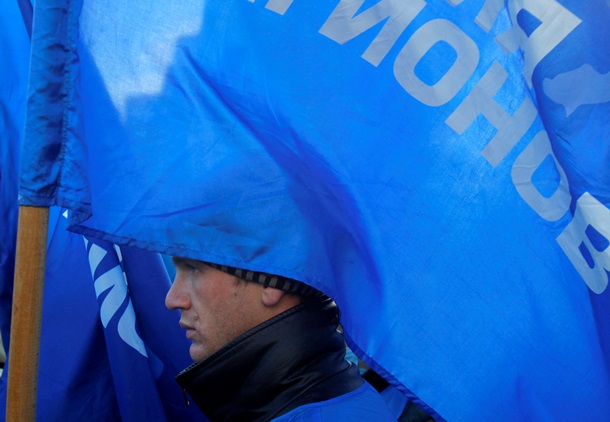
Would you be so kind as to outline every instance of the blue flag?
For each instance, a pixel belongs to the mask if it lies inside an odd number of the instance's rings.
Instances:
[[[25,104],[29,57],[29,40],[16,2],[3,2],[0,15],[0,60],[2,65],[0,69],[0,332],[4,349],[8,349],[9,345],[15,259],[18,209],[17,201],[19,148],[25,114]],[[0,379],[0,397],[6,397],[6,384],[7,372],[5,368]],[[4,418],[4,399],[1,399],[0,418]]]
[[[95,289],[106,346],[105,353],[108,361],[121,419],[125,421],[159,421],[204,420],[197,408],[187,408],[183,394],[174,379],[175,375],[191,363],[188,353],[189,344],[178,324],[179,314],[167,312],[164,306],[164,298],[171,285],[163,262],[157,254],[126,247],[121,248],[104,241],[86,238],[82,246],[86,251]]]
[[[17,200],[18,178],[19,146],[24,124],[30,43],[16,1],[2,1],[0,17],[0,91],[0,330],[5,348],[9,346],[11,310],[10,305],[12,301],[18,206]]]
[[[43,304],[37,398],[37,420],[78,420],[105,421],[121,419],[121,414],[109,362],[109,358],[97,304],[82,236],[66,231],[67,223],[66,214],[61,215],[57,207],[51,209],[49,224],[49,235]]]
[[[198,409],[187,407],[181,390],[174,380],[174,376],[191,362],[187,353],[189,344],[178,326],[178,315],[160,310],[170,283],[158,254],[125,248],[122,254],[113,245],[98,241],[85,239],[80,235],[68,232],[67,212],[61,214],[56,206],[51,211],[41,335],[37,406],[37,420],[130,421],[165,421],[204,420]],[[2,419],[5,413],[7,370],[0,380]]]
[[[607,286],[610,267],[610,81],[610,8],[605,0],[442,1],[342,0],[319,2],[286,0],[158,1],[131,0],[111,5],[99,0],[38,1],[36,5],[27,116],[20,192],[22,204],[58,204],[72,209],[71,230],[120,244],[293,277],[323,290],[338,302],[350,347],[372,367],[441,420],[602,420],[610,414],[610,292]]]

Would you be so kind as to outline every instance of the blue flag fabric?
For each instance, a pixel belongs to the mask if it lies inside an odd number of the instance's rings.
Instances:
[[[43,305],[38,382],[37,409],[37,420],[84,420],[99,421],[120,420],[121,414],[109,362],[109,354],[100,320],[99,308],[97,304],[82,236],[66,231],[67,218],[59,212],[59,208],[54,207],[51,211],[49,221],[49,236]]]
[[[61,420],[72,421],[166,421],[205,420],[196,408],[187,408],[181,390],[174,380],[175,375],[190,363],[188,355],[188,342],[178,326],[178,315],[159,311],[170,284],[160,257],[149,252],[125,249],[121,262],[114,246],[99,241],[85,240],[82,236],[67,231],[67,213],[60,214],[59,209],[54,207],[51,211],[41,337],[37,405],[37,421]],[[2,420],[5,414],[7,370],[0,380]],[[128,268],[129,290],[122,267]],[[135,306],[134,296],[138,296],[139,306]]]
[[[4,349],[8,349],[10,338],[11,306],[12,302],[18,213],[17,205],[19,148],[25,114],[25,104],[29,57],[29,39],[21,18],[18,6],[15,2],[2,0],[0,18],[0,74],[0,332]],[[4,369],[0,378],[0,397],[6,397],[6,369]],[[0,420],[4,420],[4,398],[0,406]]]
[[[159,255],[126,247],[120,248],[107,242],[85,237],[86,251],[95,289],[106,345],[106,349],[121,420],[126,421],[160,421],[203,420],[203,415],[195,408],[187,408],[182,392],[173,377],[191,363],[188,354],[188,342],[178,324],[179,314],[168,312],[164,307],[164,298],[171,285],[163,263]]]
[[[610,292],[607,288],[610,266],[610,81],[610,8],[605,0],[440,1],[342,0],[319,2],[284,0],[162,1],[129,0],[111,6],[99,0],[37,0],[20,195],[23,204],[59,204],[73,210],[72,230],[122,244],[296,278],[323,290],[338,301],[351,349],[410,397],[447,420],[606,420],[610,412]]]
[[[0,18],[0,98],[0,330],[5,348],[9,346],[11,312],[10,304],[12,300],[18,208],[17,198],[18,178],[19,146],[24,124],[29,57],[29,40],[17,4],[13,1],[2,0]]]
[[[38,379],[37,421],[162,421],[205,420],[196,408],[187,408],[181,391],[173,376],[190,363],[188,352],[189,343],[178,325],[178,314],[165,311],[163,303],[170,282],[161,259],[157,254],[126,247],[122,249],[122,270],[112,272],[116,277],[105,277],[106,285],[102,287],[99,279],[93,280],[88,251],[83,236],[66,231],[68,225],[67,212],[61,214],[59,208],[53,206],[50,218]],[[17,222],[18,158],[24,124],[30,43],[27,31],[27,2],[2,1],[0,17],[0,53],[2,60],[0,71],[0,323],[4,346],[9,349],[10,322]],[[0,378],[0,421],[5,419],[8,365]],[[113,247],[108,248],[109,262],[118,263],[118,256]],[[93,248],[93,242],[89,240],[89,253]]]
[[[60,215],[56,207],[52,211],[47,264],[38,384],[37,420],[138,421],[164,421],[205,420],[196,408],[187,408],[181,390],[174,380],[175,375],[190,363],[187,341],[178,325],[178,315],[160,310],[170,283],[158,254],[125,248],[121,261],[114,246],[100,241],[86,240],[80,235],[65,231],[68,224],[66,214]],[[6,390],[6,370],[1,380],[2,404],[3,409]],[[129,290],[123,268],[128,268]]]

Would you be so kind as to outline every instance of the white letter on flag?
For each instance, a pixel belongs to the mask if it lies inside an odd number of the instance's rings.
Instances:
[[[496,37],[497,42],[510,53],[521,47],[524,57],[524,73],[526,80],[531,88],[533,71],[540,61],[547,55],[580,24],[581,20],[555,0],[517,0],[508,3],[512,24],[511,28]],[[522,11],[526,11],[540,21],[540,25],[528,36],[517,23],[517,15]]]
[[[548,221],[557,221],[568,211],[571,199],[566,174],[553,153],[547,133],[543,130],[537,134],[517,158],[513,165],[511,175],[514,184],[518,192],[521,196],[540,216]],[[532,182],[532,176],[548,156],[552,158],[560,180],[555,192],[550,197],[546,197],[541,194]]]
[[[417,100],[429,106],[441,106],[452,99],[473,74],[479,62],[479,53],[477,45],[459,27],[447,20],[438,19],[427,22],[414,33],[400,52],[394,63],[394,74],[396,79],[403,88]],[[433,46],[442,41],[448,43],[457,54],[457,58],[450,68],[440,80],[433,85],[429,85],[424,82],[416,75],[415,70],[416,65]]]
[[[342,0],[337,6],[319,31],[322,34],[342,45],[384,20],[389,20],[361,57],[377,67],[405,29],[426,5],[425,1],[421,0],[406,1],[402,0],[382,0],[374,6],[355,17],[354,16],[365,0]]]
[[[107,292],[100,306],[100,316],[103,325],[106,329],[110,321],[118,312],[126,300],[127,305],[120,316],[117,326],[117,332],[122,340],[142,355],[148,357],[146,349],[142,340],[136,331],[136,321],[134,309],[128,294],[127,286],[123,272],[117,260],[117,265],[95,278],[96,271],[99,265],[109,252],[96,244],[92,244],[88,256],[96,294],[99,299],[102,294]],[[89,241],[84,237],[86,246]]]
[[[557,241],[564,252],[578,271],[588,286],[594,293],[601,294],[606,288],[608,284],[608,273],[610,269],[610,247],[608,242],[610,238],[610,210],[587,192],[578,199],[574,217],[561,234],[557,237]],[[594,246],[586,232],[589,225],[599,234],[605,238],[604,248],[600,250]],[[580,248],[585,248],[592,261],[591,265],[587,262]]]
[[[507,71],[495,61],[490,68],[465,99],[447,119],[446,124],[459,134],[463,134],[479,115],[483,115],[497,129],[497,133],[483,150],[482,154],[493,167],[497,166],[527,131],[537,116],[537,110],[527,95],[512,117],[493,99],[508,77]]]
[[[292,4],[293,0],[269,0],[266,5],[265,8],[281,15],[284,15],[290,6]]]

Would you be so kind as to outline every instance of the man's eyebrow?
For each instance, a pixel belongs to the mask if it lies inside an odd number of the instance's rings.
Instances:
[[[192,258],[176,256],[172,256],[172,260],[173,264],[175,267],[182,266],[190,266],[198,268],[204,263],[202,262]]]
[[[185,258],[176,256],[172,256],[172,258],[171,258],[174,265],[175,266],[177,266],[183,263],[188,259]]]

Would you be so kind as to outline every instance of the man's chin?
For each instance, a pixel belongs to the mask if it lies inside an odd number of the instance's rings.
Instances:
[[[212,354],[208,349],[204,347],[199,344],[193,343],[190,347],[189,352],[191,359],[196,362],[200,362],[206,359]]]

